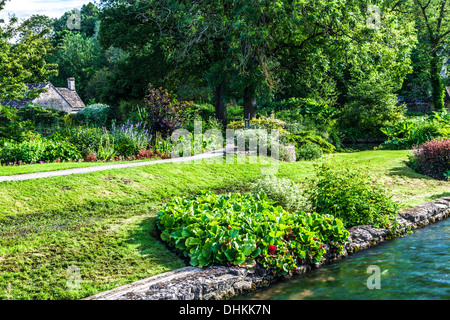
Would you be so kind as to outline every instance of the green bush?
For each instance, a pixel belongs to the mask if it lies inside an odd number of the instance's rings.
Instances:
[[[316,177],[311,180],[306,191],[308,202],[311,206],[311,210],[324,214],[329,214],[341,219],[346,227],[361,225],[371,225],[384,228],[394,223],[399,209],[398,204],[393,201],[391,196],[388,195],[382,186],[370,177],[367,172],[361,170],[337,169],[324,164],[318,168]]]
[[[263,192],[257,195],[245,194],[232,194],[219,196],[209,192],[203,192],[198,195],[184,198],[177,198],[167,204],[163,210],[157,213],[157,225],[161,232],[161,239],[190,259],[191,265],[202,267],[218,264],[223,265],[231,264],[250,267],[258,263],[280,275],[288,274],[299,265],[303,263],[316,263],[321,261],[326,252],[324,247],[325,243],[335,250],[340,251],[349,234],[340,220],[328,215],[308,214],[303,212],[289,213],[280,206],[275,207]]]
[[[78,126],[76,127],[67,127],[55,134],[58,139],[62,139],[66,140],[74,145],[83,157],[89,154],[90,150],[98,150],[102,138],[106,133],[104,129],[91,127]],[[55,135],[52,135],[48,138],[53,138]]]
[[[148,149],[152,139],[152,135],[146,127],[143,122],[133,123],[132,121],[128,121],[125,123],[120,125],[115,122],[112,123],[111,133],[114,138],[115,148],[118,155],[125,156],[137,155],[140,150],[144,150]]]
[[[42,106],[31,105],[26,107],[18,109],[17,115],[24,121],[30,120],[35,126],[43,126],[62,125],[64,122],[64,116],[68,114],[64,111],[60,111],[52,109],[44,109]]]
[[[107,121],[108,115],[111,109],[111,107],[105,104],[93,104],[87,106],[76,114],[74,117],[76,123],[80,125],[91,125],[99,127],[105,126]]]
[[[274,201],[276,205],[281,205],[286,211],[290,212],[307,211],[306,198],[303,194],[303,191],[300,186],[288,179],[284,178],[278,178],[274,176],[266,176],[252,185],[251,190],[255,196],[262,192],[267,194],[268,198]]]
[[[359,134],[354,139],[381,138],[380,128],[402,120],[407,109],[402,105],[397,105],[398,97],[393,93],[394,89],[391,86],[389,78],[381,77],[373,77],[361,80],[350,87],[347,96],[348,100],[346,104],[341,108],[337,117],[337,128],[341,131],[352,129]]]
[[[301,160],[304,159],[308,160],[316,158],[322,155],[320,151],[319,152],[317,147],[311,146],[311,144],[318,146],[323,153],[332,153],[336,152],[336,148],[322,137],[311,131],[303,131],[296,134],[289,134],[281,138],[286,143],[290,143],[294,145],[296,150],[297,160]]]
[[[379,149],[394,150],[409,149],[440,137],[450,137],[450,114],[439,115],[438,113],[433,116],[429,117],[410,118],[390,126],[384,127],[380,129],[387,137],[387,140],[380,145]]]
[[[317,145],[310,142],[307,142],[307,143],[301,146],[297,149],[296,150],[296,154],[297,160],[315,160],[321,157],[322,157],[323,153],[322,149]]]
[[[76,160],[82,158],[75,146],[66,141],[58,142],[46,139],[42,140],[34,140],[23,142],[18,144],[14,143],[6,143],[0,151],[0,163],[14,163],[18,162],[27,163],[35,163],[41,161],[51,161]]]

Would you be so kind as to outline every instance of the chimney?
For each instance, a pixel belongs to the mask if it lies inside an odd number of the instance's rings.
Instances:
[[[75,91],[75,78],[71,77],[73,78],[69,78],[67,79],[68,81],[68,89],[72,91]]]

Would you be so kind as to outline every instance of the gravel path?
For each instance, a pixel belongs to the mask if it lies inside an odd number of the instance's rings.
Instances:
[[[224,155],[226,148],[218,150],[197,155],[189,157],[183,157],[164,160],[145,161],[145,162],[117,164],[106,165],[91,167],[78,168],[61,170],[56,171],[42,172],[9,176],[0,176],[0,182],[9,181],[19,181],[60,176],[65,176],[75,174],[87,173],[114,169],[118,169],[134,167],[138,167],[158,164],[165,163],[171,163],[184,162],[203,159],[211,158]]]

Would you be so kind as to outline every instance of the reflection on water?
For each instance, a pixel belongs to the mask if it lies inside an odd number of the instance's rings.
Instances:
[[[450,299],[450,268],[449,264],[450,256],[449,242],[450,238],[450,218],[416,231],[412,234],[383,243],[377,246],[354,254],[342,260],[309,272],[309,273],[284,280],[271,286],[237,298],[235,299],[275,300],[338,299],[353,300],[362,299],[366,300],[379,299],[422,299]],[[367,282],[372,273],[367,273],[367,268],[372,265],[378,266],[380,271],[380,289],[368,289]]]

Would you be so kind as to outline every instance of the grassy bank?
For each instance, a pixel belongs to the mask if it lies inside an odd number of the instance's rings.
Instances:
[[[34,173],[43,172],[56,171],[70,169],[89,167],[106,165],[130,163],[152,161],[161,159],[159,158],[155,158],[153,159],[149,159],[130,161],[99,162],[71,162],[55,163],[34,164],[15,166],[10,166],[4,165],[0,166],[0,176],[5,176]]]
[[[251,182],[261,177],[260,165],[250,164],[235,165],[223,164],[178,164],[169,163],[140,167],[26,181],[0,183],[0,299],[78,299],[163,272],[183,267],[186,263],[170,251],[159,241],[155,224],[155,214],[166,201],[176,196],[192,194],[204,189],[211,189],[219,193],[234,191],[241,192],[247,191]],[[408,151],[368,151],[358,153],[330,155],[320,161],[328,161],[352,168],[360,167],[367,168],[381,181],[387,184],[403,207],[415,205],[445,194],[450,195],[448,182],[438,181],[416,174],[404,164]],[[305,184],[305,179],[314,175],[314,162],[280,163],[278,175]],[[79,290],[67,290],[67,281],[73,280],[74,275],[66,272],[71,265],[79,267],[81,279]]]

